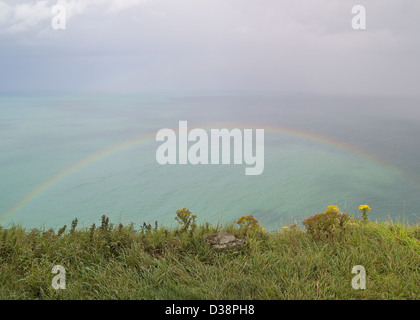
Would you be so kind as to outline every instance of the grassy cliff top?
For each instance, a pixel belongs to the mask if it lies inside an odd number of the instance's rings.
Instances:
[[[180,228],[170,228],[146,225],[137,230],[133,225],[113,225],[104,216],[101,225],[83,229],[77,229],[77,219],[69,229],[51,230],[26,229],[19,226],[0,228],[0,299],[245,299],[420,299],[420,226],[388,222],[364,222],[350,218],[342,228],[333,228],[320,237],[304,228],[294,227],[268,232],[258,228],[247,227],[241,224],[218,227],[208,224],[197,225],[191,220],[181,221],[184,216],[178,214]],[[205,237],[222,231],[227,232],[244,241],[243,247],[218,252],[210,247]],[[366,289],[352,289],[352,279],[357,275],[352,273],[352,267],[362,265],[366,271]],[[65,289],[57,290],[52,287],[55,275],[52,270],[56,264],[65,267]]]

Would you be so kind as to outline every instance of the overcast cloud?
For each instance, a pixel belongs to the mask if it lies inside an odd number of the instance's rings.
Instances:
[[[302,91],[323,93],[398,94],[418,94],[420,79],[420,0],[369,0],[364,1],[338,0],[109,0],[4,1],[0,2],[0,92],[41,92],[118,91]],[[357,4],[365,5],[367,12],[367,30],[353,30],[351,26],[352,15],[351,8]],[[51,27],[52,5],[64,5],[67,16],[67,30],[55,30]]]

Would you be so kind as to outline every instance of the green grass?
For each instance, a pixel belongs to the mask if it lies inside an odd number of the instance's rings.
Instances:
[[[266,232],[252,231],[245,233],[233,225],[216,228],[210,224],[200,225],[193,232],[163,227],[147,227],[136,229],[132,226],[113,226],[104,218],[101,227],[78,229],[74,226],[66,231],[27,229],[17,226],[0,229],[0,299],[263,299],[420,299],[420,226],[388,222],[374,222],[364,223],[351,219],[343,233],[333,240],[326,239],[316,240],[308,232],[299,228]],[[216,252],[205,243],[205,235],[226,230],[247,241],[242,249],[234,251]],[[367,270],[366,290],[354,290],[350,284],[354,276],[351,272],[354,265],[362,265]],[[54,276],[51,272],[54,265],[63,265],[66,270],[66,290],[54,290],[51,285]]]

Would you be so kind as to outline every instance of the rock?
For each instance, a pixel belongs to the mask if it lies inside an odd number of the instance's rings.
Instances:
[[[242,247],[245,242],[244,240],[238,239],[233,235],[226,232],[220,232],[220,233],[208,235],[206,238],[207,243],[214,249],[217,251],[222,251],[228,249],[234,249],[234,248],[238,249]]]

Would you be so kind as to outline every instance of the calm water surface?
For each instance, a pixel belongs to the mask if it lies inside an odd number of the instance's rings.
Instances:
[[[77,217],[82,225],[100,222],[101,215],[106,214],[114,222],[142,224],[158,222],[167,225],[175,225],[175,211],[185,206],[198,215],[198,222],[231,222],[243,215],[254,214],[267,229],[278,228],[325,210],[328,205],[336,204],[344,211],[357,216],[359,204],[369,204],[373,209],[369,215],[373,219],[407,220],[418,223],[420,203],[420,122],[419,101],[410,98],[327,96],[296,94],[270,95],[141,95],[109,95],[0,96],[0,224],[19,223],[26,227],[60,227]],[[179,120],[187,120],[190,127],[219,128],[231,123],[242,129],[252,126],[265,129],[265,169],[261,176],[245,176],[245,165],[159,165],[154,157],[158,144],[153,137],[160,128],[177,128]]]

